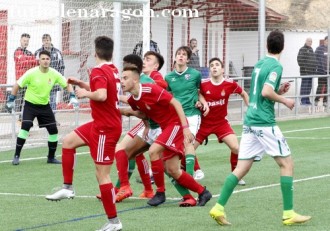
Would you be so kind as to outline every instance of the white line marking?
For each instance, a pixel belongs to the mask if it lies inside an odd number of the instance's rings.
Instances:
[[[279,182],[275,184],[272,184],[247,188],[236,190],[232,193],[239,193],[251,191],[268,188],[280,186]],[[0,192],[0,196],[9,196],[28,197],[44,197],[47,195],[33,194],[26,194],[16,193]],[[307,181],[325,178],[330,177],[330,174],[327,174],[323,175],[305,178],[294,180],[294,183],[302,182]],[[82,196],[74,196],[77,198],[91,198],[96,199],[96,196],[80,195]],[[170,200],[174,201],[182,199],[180,198],[175,198],[167,197],[166,200]],[[141,200],[145,200],[138,197],[131,197],[127,199]],[[217,194],[212,196],[213,198],[217,197],[221,194]]]

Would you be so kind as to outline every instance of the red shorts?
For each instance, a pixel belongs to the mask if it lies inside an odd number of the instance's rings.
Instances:
[[[219,142],[221,143],[223,138],[231,134],[235,134],[228,121],[224,121],[224,122],[218,125],[214,126],[206,126],[202,123],[196,135],[196,141],[202,144],[205,139],[211,134],[215,134],[217,137]]]
[[[89,122],[79,127],[74,130],[79,137],[84,140],[84,141],[89,147],[91,156],[96,164],[105,165],[110,165],[113,163],[115,154],[115,148],[121,134],[121,130],[109,131],[104,131],[96,129],[93,122]]]
[[[145,127],[144,122],[141,120],[138,124],[131,129],[127,134],[128,135],[132,138],[134,138],[139,131],[144,129]]]
[[[163,152],[163,160],[171,159],[173,156],[178,155],[182,158],[184,151],[184,143],[183,145],[184,139],[183,130],[181,125],[177,124],[167,126],[165,129],[162,129],[162,132],[154,142],[163,146],[165,149]]]

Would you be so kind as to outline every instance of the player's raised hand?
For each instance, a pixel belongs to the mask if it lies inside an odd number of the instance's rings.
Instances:
[[[13,108],[14,108],[15,104],[15,102],[14,102],[16,98],[17,97],[13,95],[9,95],[8,99],[6,103],[5,108],[9,113],[11,113]]]

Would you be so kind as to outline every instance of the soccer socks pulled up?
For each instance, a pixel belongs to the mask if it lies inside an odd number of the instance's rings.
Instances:
[[[187,196],[185,195],[190,195],[190,193],[188,189],[182,186],[172,177],[167,173],[165,174],[170,178],[171,182],[176,189],[182,197]]]
[[[177,179],[176,180],[180,185],[190,190],[199,194],[200,194],[204,191],[204,187],[201,185],[196,181],[195,181],[193,177],[184,171],[183,170],[181,176]]]
[[[56,141],[54,142],[48,141],[48,149],[49,147],[48,155],[48,159],[53,159],[55,158],[55,154],[57,147],[58,142]]]
[[[18,137],[17,138],[15,153],[14,155],[20,157],[21,151],[25,143],[26,139],[25,139]]]
[[[157,187],[157,192],[165,192],[164,172],[164,167],[163,162],[161,159],[159,159],[155,161],[151,161],[151,167],[155,183],[155,184]]]
[[[112,183],[109,183],[105,184],[99,185],[100,190],[102,199],[102,203],[106,214],[109,219],[117,217],[117,213],[116,208],[114,201],[115,194],[114,189]]]
[[[284,211],[289,210],[293,210],[293,177],[289,176],[281,176],[280,179],[281,190],[282,194],[283,202],[283,209]]]
[[[151,182],[149,169],[149,165],[147,160],[143,154],[142,152],[141,154],[137,155],[135,159],[136,160],[136,164],[141,178],[143,184],[146,191],[150,191],[153,190]]]
[[[233,172],[237,165],[238,161],[238,154],[236,153],[231,152],[230,159],[231,167],[231,171]]]
[[[192,176],[194,173],[195,157],[195,155],[191,154],[187,154],[185,155],[186,165],[186,172]]]
[[[62,171],[64,182],[64,184],[67,184],[72,185],[73,179],[74,167],[76,150],[74,149],[70,149],[62,148]]]
[[[135,167],[135,160],[134,159],[130,160],[129,160],[128,164],[129,163],[128,174],[128,178],[129,180],[132,175],[134,171]],[[120,181],[118,178],[115,186],[116,188],[120,188],[121,184],[120,185]]]
[[[238,179],[235,175],[231,174],[226,178],[226,179],[222,188],[219,199],[218,198],[218,203],[223,206],[225,206],[229,199],[231,195],[232,194],[234,189],[238,183]]]
[[[129,181],[128,172],[129,163],[127,155],[125,151],[126,150],[120,150],[115,153],[116,164],[118,172],[118,175],[121,187],[129,185]]]

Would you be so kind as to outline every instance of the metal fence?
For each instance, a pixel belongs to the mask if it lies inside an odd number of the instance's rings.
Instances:
[[[291,81],[291,88],[286,97],[294,98],[296,103],[294,109],[290,110],[283,105],[277,103],[275,108],[277,119],[281,120],[296,119],[314,117],[329,116],[330,112],[328,101],[330,97],[329,93],[330,75],[325,76],[305,76],[283,77],[281,82]],[[75,110],[68,105],[67,94],[60,90],[57,95],[57,110],[54,111],[58,125],[59,135],[59,141],[76,127],[91,120],[89,104],[87,100],[81,100],[81,107]],[[15,148],[16,141],[16,137],[20,128],[21,123],[19,119],[21,112],[19,111],[9,113],[5,111],[6,96],[0,102],[0,151],[10,150]],[[239,95],[234,95],[229,99],[227,119],[233,124],[241,124],[247,108]],[[31,128],[29,137],[26,142],[25,147],[46,146],[48,137],[46,129],[40,129],[35,119],[33,128]],[[313,78],[311,95],[300,95],[300,84],[302,78]],[[134,117],[123,117],[123,132],[126,132],[136,124],[140,120]],[[317,81],[319,77],[327,77],[327,90],[321,94],[316,94]],[[246,77],[235,77],[234,80],[249,93],[250,78]],[[0,85],[0,90],[7,96],[12,85]],[[309,97],[312,105],[301,105],[301,97]],[[17,109],[19,104],[23,103],[22,99],[16,99]],[[321,97],[320,102],[314,103],[317,96]]]

